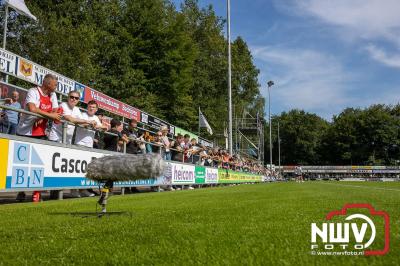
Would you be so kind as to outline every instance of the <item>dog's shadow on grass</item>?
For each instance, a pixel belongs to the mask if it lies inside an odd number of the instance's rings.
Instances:
[[[95,218],[101,218],[105,216],[126,216],[131,217],[134,215],[130,212],[122,211],[110,211],[108,212],[52,212],[48,214],[51,215],[62,215],[60,216],[68,215],[73,217],[84,218],[90,218],[94,217]]]

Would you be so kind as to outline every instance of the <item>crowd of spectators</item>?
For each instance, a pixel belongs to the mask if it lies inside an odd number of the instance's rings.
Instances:
[[[24,110],[40,115],[41,117],[6,109],[1,112],[0,129],[1,133],[13,134],[52,141],[61,143],[63,140],[64,126],[67,126],[65,143],[117,152],[124,152],[132,154],[155,153],[160,153],[164,159],[206,166],[222,168],[271,176],[272,173],[254,160],[237,155],[232,155],[222,148],[214,147],[209,147],[199,144],[195,138],[191,138],[189,134],[183,135],[179,134],[173,138],[168,137],[169,130],[168,126],[161,126],[157,132],[152,132],[138,127],[138,122],[134,119],[130,120],[127,126],[117,119],[111,119],[105,116],[103,112],[98,109],[98,104],[94,100],[87,102],[87,112],[82,112],[77,106],[81,97],[80,91],[69,91],[67,101],[59,104],[55,92],[57,84],[57,77],[48,73],[44,78],[42,86],[38,86],[28,90],[24,103]],[[10,98],[4,99],[4,104],[17,109],[21,108],[18,91],[13,91]],[[63,125],[63,121],[67,121],[68,125]]]

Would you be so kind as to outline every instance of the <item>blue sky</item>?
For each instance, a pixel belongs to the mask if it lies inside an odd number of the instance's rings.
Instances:
[[[242,36],[250,47],[256,65],[260,70],[259,80],[263,96],[267,97],[266,82],[270,79],[276,83],[272,88],[272,113],[275,114],[295,108],[303,109],[317,114],[329,120],[346,107],[365,107],[375,103],[398,104],[400,96],[400,0],[394,0],[260,0],[231,0],[231,27],[232,37]],[[199,0],[200,7],[212,4],[218,16],[226,17],[226,1]],[[182,1],[175,0],[175,4]]]

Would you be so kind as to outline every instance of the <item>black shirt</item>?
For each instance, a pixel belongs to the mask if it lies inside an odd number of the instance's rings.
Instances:
[[[139,142],[135,141],[132,141],[132,137],[134,139],[140,138],[143,134],[143,132],[141,129],[137,128],[126,128],[125,130],[124,128],[123,134],[125,134],[130,138],[130,142],[126,144],[126,152],[132,154],[137,154],[140,149],[139,146]]]
[[[104,139],[104,148],[105,150],[114,151],[118,151],[118,141],[122,138],[122,134],[115,129],[112,129],[108,132],[112,133],[117,134],[117,136],[109,135],[110,134],[105,134]]]

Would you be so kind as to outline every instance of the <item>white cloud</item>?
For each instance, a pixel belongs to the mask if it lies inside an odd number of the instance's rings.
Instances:
[[[372,58],[389,66],[400,68],[400,55],[389,56],[385,51],[372,44],[371,44],[366,47],[366,49]]]
[[[333,26],[341,37],[346,40],[357,40],[367,42],[360,45],[365,48],[373,59],[391,67],[399,67],[398,62],[400,46],[400,0],[337,0],[333,1],[327,0],[290,0],[284,3],[275,1],[276,6],[281,9],[299,16],[310,16],[328,25]],[[396,49],[389,50],[388,46],[392,46]],[[376,42],[372,46],[369,44]],[[381,46],[383,42],[386,46]]]
[[[298,108],[317,113],[325,118],[330,119],[333,113],[340,112],[343,107],[348,105],[350,100],[346,95],[348,91],[345,84],[352,78],[345,72],[340,63],[335,57],[311,50],[278,48],[270,46],[265,47],[252,47],[252,53],[256,60],[261,61],[262,69],[267,69],[270,75],[270,79],[274,80],[276,85],[272,88],[274,101],[284,106],[284,110]],[[263,84],[267,81],[266,76],[261,76],[260,79]],[[267,92],[262,92],[266,96]]]
[[[362,35],[360,37],[372,38],[386,36],[395,36],[395,33],[400,31],[400,18],[399,14],[400,6],[400,1],[396,0],[351,0],[337,0],[333,1],[323,0],[295,0],[295,6],[302,11],[318,18],[327,23],[340,26]]]

